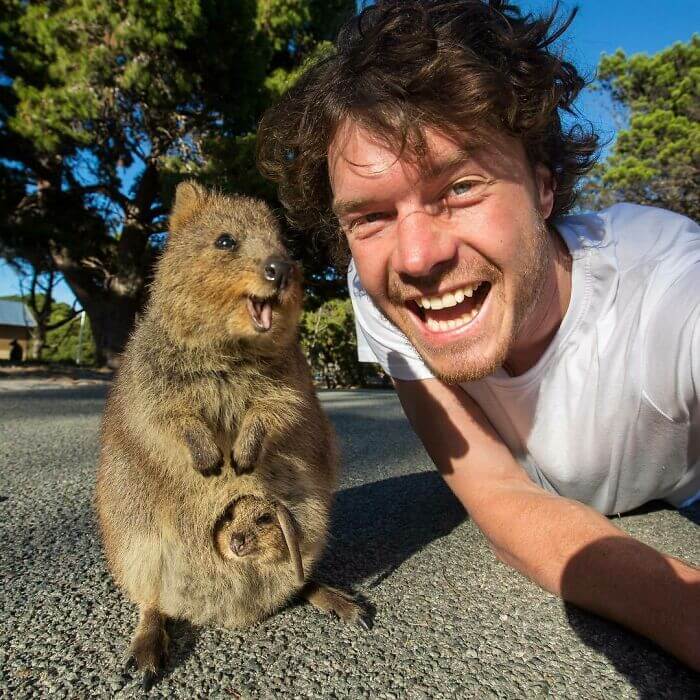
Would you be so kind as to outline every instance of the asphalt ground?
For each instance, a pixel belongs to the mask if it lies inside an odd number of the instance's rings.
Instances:
[[[196,629],[183,622],[171,623],[172,653],[164,675],[150,692],[150,697],[337,698],[700,698],[700,680],[688,669],[642,638],[560,602],[496,560],[483,538],[439,478],[405,420],[393,391],[323,392],[322,400],[339,433],[344,459],[344,475],[335,506],[331,544],[318,572],[326,580],[361,593],[377,610],[370,633],[324,615],[307,605],[295,605],[249,630]],[[137,618],[136,610],[113,585],[102,558],[91,502],[98,446],[98,427],[106,385],[42,388],[4,384],[0,393],[0,575],[2,579],[2,623],[0,630],[0,697],[103,698],[144,696],[137,676],[122,665]],[[615,520],[618,526],[657,548],[700,565],[699,509],[681,512],[657,507]]]

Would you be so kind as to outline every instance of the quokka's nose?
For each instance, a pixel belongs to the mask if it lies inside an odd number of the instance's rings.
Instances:
[[[234,533],[231,537],[231,548],[233,552],[237,554],[241,554],[245,548],[246,542],[245,535]]]
[[[276,257],[270,257],[263,263],[264,271],[264,275],[266,279],[274,283],[278,290],[284,289],[288,282],[292,271],[292,264],[284,259]]]

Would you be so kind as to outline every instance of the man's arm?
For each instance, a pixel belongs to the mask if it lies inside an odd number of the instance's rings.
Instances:
[[[700,671],[700,570],[659,552],[625,534],[603,516],[581,503],[548,493],[533,483],[502,441],[476,403],[461,388],[448,386],[436,379],[414,381],[394,380],[405,413],[446,482],[487,538],[499,559],[522,573],[542,587],[573,603],[619,623],[651,639],[694,669]]]

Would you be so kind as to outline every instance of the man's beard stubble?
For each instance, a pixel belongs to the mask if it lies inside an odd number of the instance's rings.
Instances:
[[[395,278],[389,280],[388,308],[394,313],[388,314],[383,304],[375,303],[382,313],[402,331],[435,377],[448,384],[462,384],[481,379],[494,373],[498,368],[503,367],[524,324],[539,304],[548,270],[554,256],[556,243],[550,236],[558,236],[556,232],[548,230],[545,221],[538,212],[532,212],[535,218],[534,233],[518,274],[518,279],[514,286],[513,322],[507,334],[499,338],[491,357],[475,356],[478,352],[479,338],[466,344],[459,341],[437,348],[423,343],[421,335],[407,316],[410,312],[405,307],[404,299],[410,295],[399,279]],[[485,260],[486,265],[468,269],[461,268],[449,272],[449,278],[459,282],[465,279],[480,279],[491,283],[489,295],[498,294],[501,300],[489,299],[489,304],[500,303],[501,308],[505,307],[503,272]],[[433,280],[425,277],[424,286],[428,287]],[[444,278],[446,274],[442,273],[437,277]],[[449,281],[445,286],[451,287]]]

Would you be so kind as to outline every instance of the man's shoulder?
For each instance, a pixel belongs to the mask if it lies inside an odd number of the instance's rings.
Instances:
[[[660,233],[695,229],[696,235],[700,233],[700,228],[696,222],[682,214],[665,209],[656,207],[625,202],[616,204],[596,212],[588,211],[563,217],[560,221],[565,225],[570,225],[593,229],[606,229],[601,232],[601,237],[614,241],[621,240],[630,235],[635,235],[639,238],[656,236]]]
[[[563,218],[561,224],[576,229],[580,241],[591,247],[614,249],[617,265],[620,270],[653,262],[685,258],[692,249],[700,252],[700,226],[684,215],[660,208],[629,203],[620,203],[597,212],[590,212]]]
[[[607,208],[598,214],[606,221],[610,235],[621,240],[631,236],[652,240],[656,240],[658,237],[671,235],[681,232],[694,233],[696,239],[700,234],[700,227],[688,217],[676,212],[661,208],[630,203],[620,203]]]

